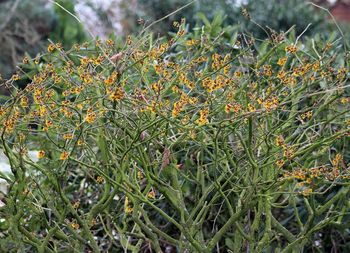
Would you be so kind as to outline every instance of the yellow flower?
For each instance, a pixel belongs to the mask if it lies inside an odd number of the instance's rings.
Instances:
[[[248,106],[248,111],[251,112],[257,111],[256,110],[256,109],[253,105],[252,106],[249,102],[248,104],[247,108]]]
[[[307,119],[312,117],[312,111],[308,111],[308,112],[303,113],[301,116],[302,119]]]
[[[80,203],[81,202],[77,201],[72,204],[72,205],[74,209],[75,209],[79,208],[80,204]]]
[[[71,222],[71,227],[76,230],[76,229],[80,229],[78,228],[80,227],[78,223],[73,222],[72,224]]]
[[[242,76],[242,72],[238,71],[236,71],[235,70],[234,75],[236,78],[241,78]]]
[[[313,192],[311,188],[307,188],[305,189],[301,192],[303,196],[308,196]]]
[[[112,47],[114,46],[114,41],[111,39],[107,39],[106,42],[107,46]]]
[[[20,100],[20,105],[25,108],[28,107],[28,103],[29,99],[26,97],[22,97]]]
[[[138,171],[137,174],[138,179],[141,180],[143,179],[143,175],[141,171]]]
[[[343,157],[342,155],[338,153],[332,161],[333,168],[334,167],[338,167],[341,163],[343,161]]]
[[[266,76],[272,76],[272,66],[270,65],[264,65],[263,68],[263,74]]]
[[[340,101],[342,104],[346,104],[349,100],[350,102],[350,99],[345,97],[344,97],[343,98],[342,97]]]
[[[114,80],[112,77],[108,77],[104,82],[105,84],[109,86],[113,84]]]
[[[174,102],[173,107],[172,113],[172,117],[174,117],[174,118],[178,116],[183,109],[187,102],[182,100],[181,98],[179,101]]]
[[[93,79],[91,75],[84,75],[82,79],[84,84],[91,84],[93,81]]]
[[[312,64],[312,70],[314,71],[318,71],[320,68],[320,63],[321,62],[317,61],[316,62]]]
[[[279,159],[276,163],[276,164],[278,168],[282,168],[285,163],[285,162],[282,158],[280,161]]]
[[[46,115],[47,114],[47,110],[45,106],[40,105],[39,108],[39,115],[42,117]]]
[[[60,156],[60,160],[67,160],[69,155],[70,154],[66,151],[63,151]]]
[[[290,45],[285,47],[285,51],[289,53],[294,54],[297,52],[297,47],[294,45]]]
[[[109,96],[110,100],[114,101],[118,101],[122,99],[124,96],[125,95],[123,89],[120,87],[116,88],[114,91],[113,90]]]
[[[44,157],[45,157],[45,151],[44,150],[40,150],[37,155],[38,158],[40,159]]]
[[[69,133],[68,134],[64,134],[63,137],[63,139],[68,140],[73,139],[73,134]]]
[[[278,147],[282,147],[285,146],[284,138],[282,136],[278,136],[275,140],[275,142]]]
[[[273,97],[269,99],[266,99],[268,100],[262,102],[263,106],[267,111],[271,111],[271,110],[276,108],[278,106],[279,100],[277,97]],[[259,104],[259,101],[258,102]]]
[[[180,27],[180,23],[177,21],[173,21],[173,25],[175,28],[179,28]]]
[[[282,147],[284,148],[284,152],[283,153],[284,157],[285,157],[289,160],[293,159],[295,155],[294,150],[290,147]]]
[[[282,57],[284,58],[280,58],[277,63],[277,65],[281,66],[285,65],[286,62],[288,58],[286,57]]]
[[[102,176],[98,176],[96,180],[96,181],[98,184],[102,184],[104,182],[104,178]]]
[[[187,40],[186,43],[187,46],[194,46],[198,44],[199,42],[200,41],[193,39],[189,39],[191,40]]]
[[[207,108],[200,110],[199,114],[200,114],[199,118],[196,121],[196,123],[200,126],[207,124],[209,122],[207,118],[209,111],[209,109]]]
[[[232,108],[232,104],[227,104],[226,106],[225,104],[225,109],[224,109],[226,113],[229,113],[230,112]]]
[[[125,213],[129,214],[133,212],[133,209],[130,205],[128,197],[125,197],[124,207]]]
[[[155,199],[155,191],[153,190],[151,190],[147,195],[148,198]]]
[[[130,35],[128,35],[127,38],[127,45],[131,45],[132,43],[132,39]]]
[[[55,47],[55,45],[53,44],[49,44],[48,48],[47,49],[48,52],[50,53],[54,51]]]
[[[29,62],[29,60],[27,56],[23,58],[22,63],[24,64],[28,64]]]
[[[46,131],[53,125],[53,122],[51,120],[47,120],[46,118],[45,122],[45,126],[44,124],[43,130]]]
[[[84,57],[80,59],[80,63],[82,66],[86,66],[90,63],[90,59],[88,57]]]
[[[13,74],[15,75],[12,75],[12,80],[14,81],[18,81],[20,78],[21,77],[17,74]]]
[[[188,124],[188,123],[190,120],[190,116],[188,115],[186,115],[182,118],[181,123],[184,125]]]
[[[85,118],[85,121],[91,124],[92,123],[95,121],[96,117],[96,113],[93,112],[91,108],[90,109],[89,107],[88,112]]]

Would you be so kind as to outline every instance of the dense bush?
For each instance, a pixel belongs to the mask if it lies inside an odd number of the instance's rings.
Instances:
[[[300,38],[291,40],[283,32],[257,44],[252,37],[240,36],[229,43],[222,33],[212,37],[203,28],[187,34],[183,22],[175,22],[176,34],[170,39],[154,39],[151,34],[128,38],[124,45],[118,45],[113,41],[84,43],[66,51],[60,44],[51,44],[45,57],[48,63],[36,63],[39,71],[24,90],[15,89],[11,99],[0,109],[1,133],[1,144],[10,161],[13,176],[0,175],[9,182],[9,190],[4,199],[5,206],[0,209],[2,236],[0,248],[3,252],[225,252],[305,252],[313,250],[328,252],[333,245],[343,252],[348,251],[349,193],[349,161],[344,159],[349,141],[349,129],[348,58],[340,57],[343,61],[335,61],[342,41],[300,43]],[[34,161],[27,156],[27,150],[38,150],[38,161]],[[323,230],[341,232],[342,237],[329,233],[332,238],[324,237]],[[23,76],[15,75],[4,83],[10,85]]]

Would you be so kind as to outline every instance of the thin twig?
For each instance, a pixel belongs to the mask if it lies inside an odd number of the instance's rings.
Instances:
[[[312,2],[308,2],[307,4],[310,4],[314,6],[327,12],[327,14],[331,17],[333,21],[340,33],[343,39],[344,43],[344,49],[347,50],[348,44],[343,32],[337,22],[335,18],[330,11],[326,8],[316,4]]]
[[[60,4],[53,0],[50,0],[48,1],[56,5],[65,11],[73,17],[80,23],[82,23],[82,21],[74,14],[68,10]]]
[[[296,45],[298,41],[302,36],[308,29],[311,25],[311,24],[310,22],[307,26],[297,38],[295,42],[295,46]]]

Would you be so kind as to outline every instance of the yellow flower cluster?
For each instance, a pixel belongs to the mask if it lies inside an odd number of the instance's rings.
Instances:
[[[126,214],[129,214],[133,212],[133,209],[131,205],[128,197],[125,197],[124,206],[124,210]]]
[[[199,117],[196,121],[196,123],[200,126],[207,124],[209,122],[208,119],[209,109],[207,108],[205,108],[199,111]]]
[[[233,112],[236,114],[237,114],[242,111],[242,107],[241,104],[240,104],[237,102],[232,102],[226,105],[225,106],[225,111],[226,113]]]
[[[96,114],[93,110],[93,108],[89,108],[87,111],[86,118],[85,116],[85,121],[91,124],[96,120]]]
[[[118,87],[113,90],[109,91],[109,99],[112,101],[117,101],[121,100],[124,96],[125,93],[124,92],[122,88],[120,87]]]
[[[289,53],[294,54],[297,52],[297,47],[294,45],[289,45],[285,47],[285,51]]]
[[[118,75],[118,74],[115,70],[111,75],[104,80],[104,83],[108,86],[109,86],[115,83],[117,79]]]

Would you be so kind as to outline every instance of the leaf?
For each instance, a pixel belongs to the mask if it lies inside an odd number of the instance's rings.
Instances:
[[[235,246],[234,247],[234,242],[229,238],[225,238],[225,244],[228,249],[233,250],[234,250]]]
[[[78,33],[78,28],[77,30],[76,26],[72,25],[69,25],[65,27],[63,36],[66,41],[71,41],[76,37]]]
[[[204,13],[200,12],[198,13],[197,14],[198,18],[203,22],[205,26],[210,27],[211,27],[210,21],[208,20]]]

